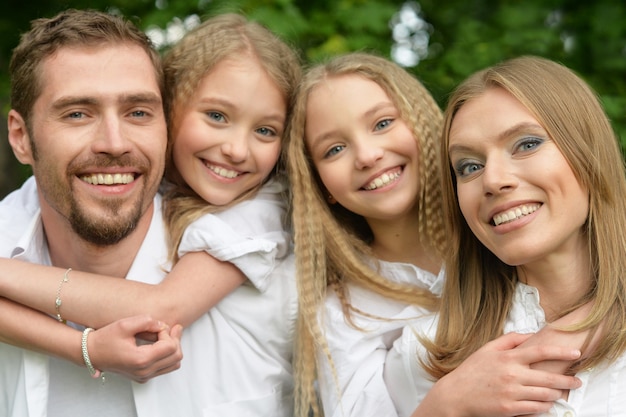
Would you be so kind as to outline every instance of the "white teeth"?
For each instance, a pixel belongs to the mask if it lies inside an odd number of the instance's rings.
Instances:
[[[238,176],[239,174],[237,171],[229,170],[219,167],[210,165],[206,165],[209,169],[218,175],[227,178],[234,178]]]
[[[531,204],[529,205],[522,205],[514,208],[502,213],[497,214],[493,217],[493,221],[496,226],[505,223],[518,219],[524,216],[532,213],[536,211],[540,206],[540,204]]]
[[[390,174],[386,173],[372,181],[368,185],[364,187],[367,190],[373,190],[381,187],[388,184],[396,179],[400,176],[401,172],[400,171]]]
[[[134,180],[134,175],[129,173],[123,174],[118,173],[112,174],[104,173],[99,173],[97,174],[84,175],[80,178],[86,182],[93,185],[103,185],[124,184],[128,184]]]

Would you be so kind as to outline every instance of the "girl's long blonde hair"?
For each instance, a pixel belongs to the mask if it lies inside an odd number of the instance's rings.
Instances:
[[[227,13],[210,18],[188,33],[165,54],[164,67],[169,135],[165,176],[170,186],[165,196],[164,205],[164,217],[168,227],[169,239],[170,257],[174,262],[178,259],[177,252],[184,231],[189,224],[204,214],[224,209],[250,197],[258,190],[259,186],[245,193],[226,206],[217,207],[210,205],[193,191],[182,178],[172,161],[171,150],[173,141],[172,132],[176,132],[176,122],[180,113],[186,111],[186,103],[193,97],[200,82],[221,61],[234,56],[257,61],[282,92],[288,105],[289,118],[289,105],[301,76],[301,64],[296,51],[265,27],[238,14]],[[286,128],[282,139],[284,144],[286,134]],[[275,172],[281,167],[278,162]]]
[[[344,209],[337,204],[332,206],[327,202],[325,189],[315,169],[305,144],[306,103],[312,90],[326,79],[347,74],[355,74],[376,82],[388,95],[399,111],[401,119],[406,122],[415,137],[420,156],[418,181],[420,185],[419,208],[419,230],[414,231],[438,253],[443,252],[444,240],[441,212],[442,208],[438,151],[438,142],[441,130],[442,116],[440,108],[422,84],[403,69],[386,59],[363,53],[354,53],[338,57],[325,64],[314,67],[307,72],[298,88],[289,127],[288,143],[285,148],[289,176],[292,187],[292,219],[294,231],[299,299],[299,315],[297,333],[295,369],[296,375],[296,416],[307,417],[310,409],[316,415],[320,414],[314,387],[316,376],[316,350],[321,348],[329,357],[326,342],[318,321],[318,316],[329,287],[337,294],[347,320],[353,324],[352,317],[355,313],[367,314],[350,305],[348,284],[356,284],[388,298],[415,304],[434,310],[438,299],[426,289],[394,283],[379,275],[369,262],[371,255],[368,244],[371,239],[371,231],[362,217]]]
[[[509,92],[530,111],[560,149],[582,186],[589,190],[589,212],[584,232],[587,237],[593,282],[584,297],[572,301],[570,308],[560,313],[564,315],[588,301],[596,300],[588,318],[569,329],[591,329],[591,333],[599,329],[604,335],[599,345],[589,357],[573,367],[573,371],[595,365],[603,360],[615,358],[626,349],[626,181],[623,159],[614,131],[596,95],[582,79],[562,65],[539,57],[519,57],[476,73],[461,84],[451,96],[445,114],[441,157],[444,168],[444,216],[447,220],[447,236],[451,237],[451,249],[446,264],[446,282],[443,293],[439,325],[434,343],[426,345],[430,356],[426,367],[432,375],[438,378],[453,370],[472,353],[489,341],[501,335],[510,306],[517,279],[514,267],[504,264],[474,236],[459,210],[454,171],[450,164],[448,150],[450,128],[455,115],[462,106],[492,88],[501,88]]]

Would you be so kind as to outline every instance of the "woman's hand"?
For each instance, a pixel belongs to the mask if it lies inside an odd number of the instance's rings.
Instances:
[[[425,416],[470,416],[491,417],[516,416],[540,413],[549,411],[555,401],[562,397],[563,391],[580,387],[581,381],[575,377],[531,368],[531,364],[546,361],[573,361],[581,355],[579,350],[551,345],[534,345],[526,347],[519,346],[531,336],[512,333],[500,337],[486,344],[469,357],[456,369],[439,380],[429,392],[412,417]]]

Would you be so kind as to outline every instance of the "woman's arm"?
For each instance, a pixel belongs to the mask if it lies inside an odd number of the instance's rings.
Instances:
[[[59,268],[32,264],[20,261],[0,258],[0,295],[37,310],[56,316],[57,310],[55,303],[58,294],[62,303],[58,310],[62,318],[96,328],[102,327],[114,321],[127,317],[144,314],[157,318],[172,326],[176,324],[188,325],[216,304],[245,281],[245,277],[239,269],[230,263],[222,262],[203,252],[192,252],[184,255],[162,282],[154,285],[118,278],[103,276],[71,270],[68,275],[68,281],[60,284],[67,270]]]
[[[599,331],[580,355],[589,331],[567,332],[559,329],[581,321],[588,315],[593,304],[588,303],[531,335],[506,335],[487,344],[468,358],[461,366],[438,381],[428,393],[414,413],[412,417],[427,416],[463,415],[472,416],[512,416],[531,413],[545,412],[551,408],[553,401],[564,396],[568,390],[577,388],[579,383],[576,378],[564,375],[574,361],[578,360],[592,349],[600,336]]]
[[[138,316],[121,320],[91,333],[88,339],[88,351],[93,364],[98,369],[108,372],[115,372],[139,382],[144,382],[153,377],[178,369],[182,358],[180,346],[181,326],[176,326],[171,329],[163,323],[146,316]],[[11,318],[0,321],[0,342],[30,350],[55,356],[72,362],[80,366],[84,366],[81,348],[82,332],[61,323],[49,316],[0,297],[0,317]],[[147,332],[156,334],[155,343],[136,345],[136,335]]]
[[[547,371],[531,369],[531,364],[547,360],[569,362],[580,358],[580,352],[575,348],[542,345],[520,346],[531,336],[510,333],[488,343],[465,360],[459,367],[436,382],[415,410],[411,417],[426,416],[430,417],[465,416],[495,417],[514,416],[547,412],[555,401],[561,397],[562,391],[580,387],[580,379]]]

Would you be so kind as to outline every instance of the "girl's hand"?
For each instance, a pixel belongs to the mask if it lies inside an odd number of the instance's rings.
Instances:
[[[137,382],[143,383],[154,377],[179,369],[182,358],[180,340],[182,333],[182,327],[178,324],[171,328],[166,324],[145,315],[140,315],[119,320],[90,333],[88,337],[88,350],[91,361],[94,367],[104,372],[113,372],[124,376]]]

